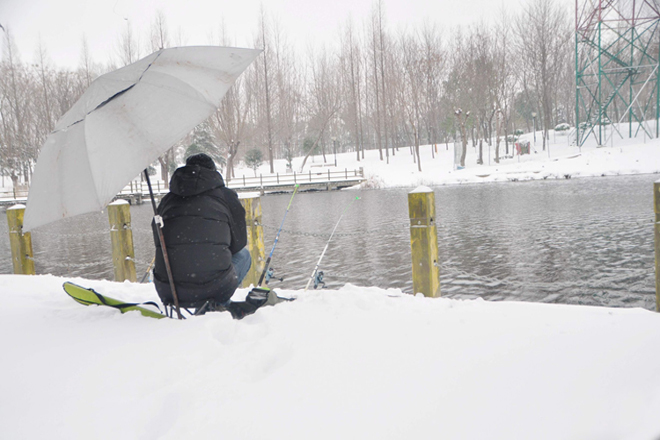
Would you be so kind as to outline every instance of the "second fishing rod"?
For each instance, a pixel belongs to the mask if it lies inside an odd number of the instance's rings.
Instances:
[[[330,237],[326,243],[324,248],[310,277],[305,287],[304,291],[307,291],[310,285],[315,279],[317,275],[321,262],[328,248],[336,230],[343,217],[346,212],[352,205],[355,201],[361,198],[356,196],[345,208],[341,214],[331,233]],[[315,286],[316,289],[316,283]]]
[[[258,290],[262,290],[261,287],[267,272],[275,249],[277,244],[286,218],[292,204],[294,198],[298,190],[299,186],[297,183],[294,188],[294,191],[287,207],[283,218],[280,226],[276,234],[273,245],[265,263],[263,270],[256,286],[252,291]]]

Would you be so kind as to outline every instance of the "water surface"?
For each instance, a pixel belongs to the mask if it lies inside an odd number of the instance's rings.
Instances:
[[[441,186],[435,188],[441,273],[441,289],[443,296],[462,298],[480,297],[491,300],[520,300],[541,302],[655,308],[652,185],[658,175],[642,175],[583,179]],[[303,289],[341,213],[345,212],[321,264],[327,288],[338,288],[346,283],[412,291],[407,199],[408,189],[386,189],[300,193],[296,195],[273,256],[272,266],[283,281],[271,281],[272,288]],[[94,213],[66,219],[33,231],[36,273],[113,279],[107,213]],[[152,260],[154,248],[149,223],[153,214],[149,204],[131,207],[137,266],[140,278]],[[291,194],[262,196],[263,220],[267,254],[271,248]],[[0,224],[0,273],[12,273],[6,220]]]

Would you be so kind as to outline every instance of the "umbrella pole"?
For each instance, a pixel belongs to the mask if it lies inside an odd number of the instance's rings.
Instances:
[[[183,319],[180,310],[178,298],[176,291],[171,268],[164,237],[162,230],[162,219],[158,214],[154,196],[147,168],[144,172],[148,187],[151,201],[154,212],[154,222],[156,226],[163,255],[170,287],[174,301],[178,319]]]

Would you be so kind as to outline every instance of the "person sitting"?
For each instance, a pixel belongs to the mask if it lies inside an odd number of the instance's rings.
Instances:
[[[188,156],[185,165],[174,172],[170,182],[170,191],[162,198],[157,210],[163,221],[162,228],[179,304],[183,308],[223,310],[231,303],[231,297],[251,267],[251,256],[247,248],[247,233],[244,209],[235,191],[227,188],[211,157],[203,153]],[[174,304],[162,250],[155,223],[152,222],[156,252],[154,271],[154,283],[160,299],[167,307]]]

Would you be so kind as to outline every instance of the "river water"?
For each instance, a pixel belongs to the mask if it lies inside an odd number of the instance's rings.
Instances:
[[[641,175],[582,179],[440,186],[435,189],[441,274],[441,291],[443,296],[455,298],[482,298],[490,300],[518,300],[553,303],[655,308],[655,296],[652,186],[658,175]],[[303,289],[341,213],[345,212],[321,264],[327,288],[337,288],[347,283],[412,291],[407,188],[352,191],[310,192],[296,194],[270,265],[284,281],[271,280],[272,288]],[[113,279],[108,219],[106,213],[94,213],[63,220],[37,229],[32,234],[37,273],[104,279]],[[137,266],[140,278],[152,260],[154,248],[149,224],[152,214],[151,205],[131,206]],[[292,194],[262,196],[263,219],[266,253],[270,249]],[[12,273],[6,222],[0,222],[0,273]]]

